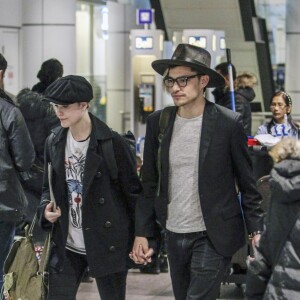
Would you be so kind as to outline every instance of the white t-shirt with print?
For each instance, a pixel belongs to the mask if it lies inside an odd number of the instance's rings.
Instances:
[[[86,155],[90,139],[90,137],[84,141],[79,142],[75,140],[69,129],[67,136],[67,141],[65,149],[65,165],[66,181],[68,189],[69,215],[69,224],[68,235],[66,244],[66,248],[71,251],[81,254],[86,254],[85,245],[83,236],[82,225],[82,183],[84,171]]]

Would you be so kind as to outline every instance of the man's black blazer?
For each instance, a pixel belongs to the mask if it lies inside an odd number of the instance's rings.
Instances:
[[[199,194],[202,211],[209,238],[218,252],[225,256],[232,256],[245,242],[245,223],[248,233],[263,229],[262,211],[260,207],[261,197],[256,188],[256,184],[253,176],[251,160],[248,152],[247,137],[244,131],[240,115],[213,103],[206,101],[203,117],[199,157]],[[157,111],[148,117],[144,150],[142,172],[143,196],[137,201],[136,220],[136,236],[154,237],[156,218],[165,227],[168,211],[168,194],[169,150],[173,127],[176,114],[175,106],[161,146],[162,167],[160,197],[156,196],[158,177],[156,161],[157,159],[159,127],[159,119],[161,111]],[[238,198],[237,186],[242,195],[241,204]],[[185,151],[184,144],[181,151]],[[185,184],[183,179],[182,184]]]

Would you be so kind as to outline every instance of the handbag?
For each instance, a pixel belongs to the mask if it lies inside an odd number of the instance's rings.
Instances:
[[[13,244],[4,264],[4,283],[3,287],[4,291],[5,300],[16,300],[20,299],[25,300],[46,300],[48,289],[48,280],[47,265],[49,260],[50,246],[52,231],[48,233],[45,241],[43,250],[40,261],[38,259],[35,250],[32,233],[37,219],[37,214],[36,214],[30,228],[28,224],[25,228],[25,237],[18,238]]]

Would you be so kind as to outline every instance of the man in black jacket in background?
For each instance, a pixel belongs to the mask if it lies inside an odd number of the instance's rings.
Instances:
[[[3,268],[4,262],[12,244],[15,232],[15,224],[23,219],[27,205],[27,201],[19,179],[19,173],[30,169],[35,157],[34,150],[24,119],[19,109],[9,97],[4,93],[4,77],[7,66],[7,62],[1,53],[0,55],[0,141],[1,139],[0,148],[0,291],[2,292],[3,280]],[[1,292],[0,299],[3,297]]]

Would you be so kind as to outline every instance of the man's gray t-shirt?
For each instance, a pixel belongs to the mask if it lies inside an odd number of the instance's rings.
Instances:
[[[170,145],[169,160],[169,194],[168,217],[166,227],[170,231],[178,233],[185,233],[202,231],[206,230],[201,209],[199,196],[198,183],[199,153],[202,124],[202,115],[191,119],[186,119],[177,115],[175,120],[172,137]]]

